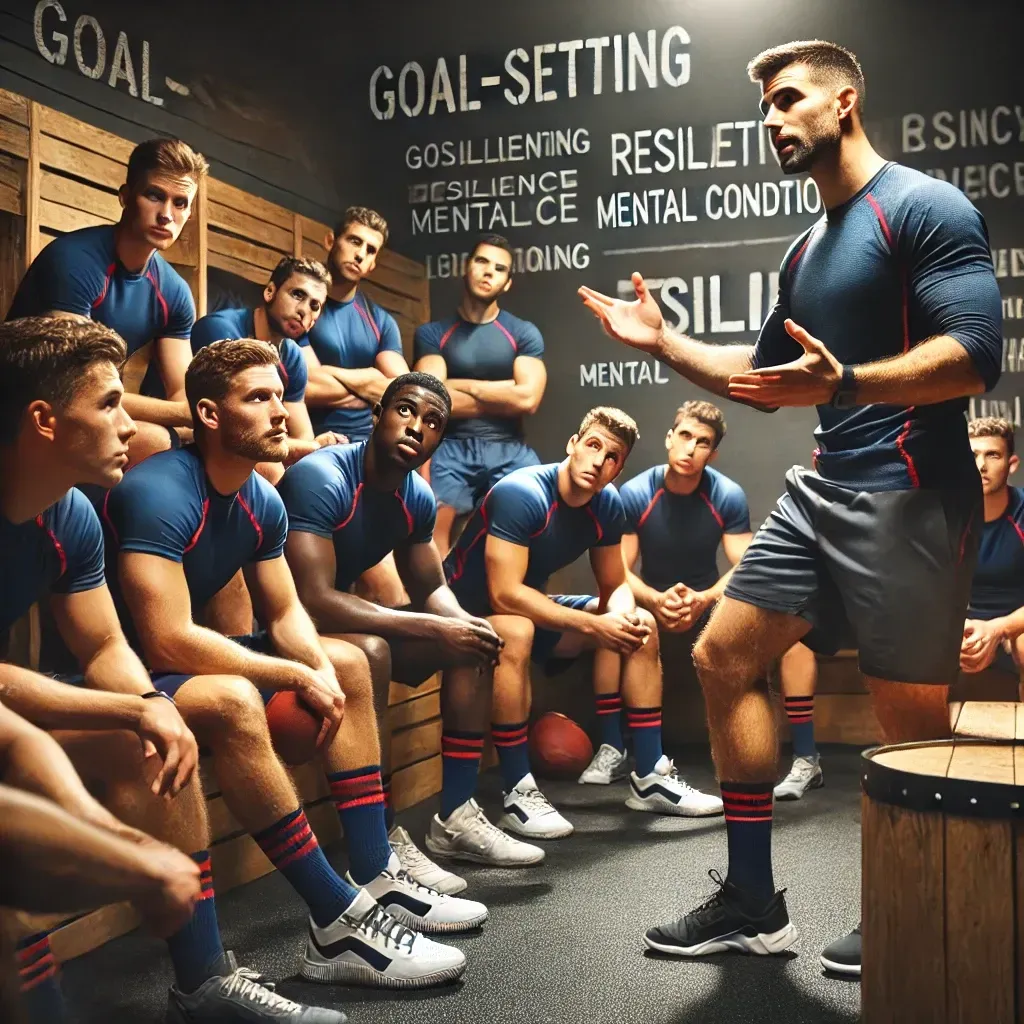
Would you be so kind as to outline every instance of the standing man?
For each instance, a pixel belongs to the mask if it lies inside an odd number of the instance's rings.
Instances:
[[[394,379],[375,410],[375,427],[366,444],[335,447],[290,469],[279,487],[290,519],[286,553],[302,601],[320,630],[341,636],[365,651],[372,669],[383,760],[387,763],[390,731],[386,727],[390,680],[417,686],[442,669],[442,787],[440,816],[434,816],[427,842],[432,851],[492,866],[522,866],[543,861],[543,851],[506,835],[491,824],[473,799],[491,706],[492,677],[501,642],[489,623],[464,610],[447,585],[440,558],[432,539],[436,506],[428,485],[416,471],[435,453],[448,421],[449,397],[441,381],[417,371]],[[388,609],[347,592],[358,575],[393,551],[401,581],[413,600],[405,609]],[[447,894],[463,891],[466,881],[436,865],[415,847],[404,828],[394,827],[390,841],[412,877]],[[389,764],[383,763],[385,789],[389,789]]]
[[[333,284],[325,306],[302,349],[309,371],[306,399],[316,433],[328,431],[347,437],[351,442],[366,441],[372,428],[372,408],[380,400],[391,379],[410,371],[403,354],[399,329],[393,317],[366,297],[358,284],[373,271],[388,236],[387,222],[379,213],[364,207],[355,206],[345,209],[334,231],[327,235],[323,244],[328,251],[328,266]],[[362,580],[371,596],[392,608],[407,602],[391,557],[366,572]]]
[[[283,475],[284,467],[325,445],[336,443],[343,438],[328,431],[314,438],[310,417],[304,402],[308,373],[301,346],[309,344],[307,336],[322,311],[331,282],[330,275],[322,264],[310,258],[286,256],[280,260],[264,290],[262,304],[255,309],[231,308],[221,309],[199,319],[192,328],[191,345],[193,353],[214,341],[250,338],[266,341],[274,345],[280,356],[278,368],[284,384],[283,402],[288,413],[287,426],[289,438],[286,462],[261,464],[259,471],[275,485]],[[184,373],[175,390],[184,390]]]
[[[179,139],[153,139],[137,145],[129,157],[126,180],[117,193],[123,212],[117,225],[82,228],[54,239],[35,258],[16,293],[6,319],[55,313],[76,314],[99,321],[117,332],[127,343],[128,358],[123,371],[125,387],[124,406],[139,428],[130,445],[131,465],[156,452],[180,445],[177,429],[192,426],[181,383],[192,354],[189,339],[195,317],[195,305],[187,284],[161,254],[175,244],[191,214],[200,183],[208,171],[207,161]]]
[[[543,339],[536,326],[499,308],[499,299],[512,285],[512,255],[510,243],[502,235],[486,234],[478,240],[467,261],[463,280],[464,294],[455,316],[421,325],[414,335],[414,367],[446,381],[452,400],[452,425],[429,466],[429,479],[439,505],[434,540],[443,556],[448,553],[454,517],[471,512],[495,483],[514,469],[538,464],[540,460],[523,439],[523,417],[537,412],[546,386]]]
[[[638,604],[653,613],[663,634],[663,658],[671,637],[684,641],[689,659],[693,645],[724,592],[734,570],[718,575],[717,553],[720,544],[731,566],[736,566],[752,540],[747,499],[741,487],[709,465],[716,459],[727,428],[721,410],[710,402],[691,399],[679,408],[666,437],[667,464],[655,466],[626,483],[620,491],[627,518],[623,549],[628,579]],[[774,790],[778,799],[799,799],[807,790],[824,784],[814,739],[813,706],[816,675],[815,655],[801,643],[783,653],[779,667],[784,705],[790,725],[794,755],[792,770]],[[585,780],[603,782],[626,770],[619,715],[598,715],[603,728],[602,745]],[[643,568],[636,571],[638,557]]]
[[[790,469],[786,492],[741,560],[693,653],[706,698],[713,751],[726,806],[729,875],[713,898],[679,920],[646,933],[648,946],[681,956],[732,949],[771,954],[787,949],[797,938],[781,892],[775,892],[771,855],[772,792],[778,754],[773,711],[762,681],[771,662],[804,636],[816,651],[835,650],[840,612],[847,613],[886,742],[932,739],[949,735],[948,686],[957,676],[962,633],[983,512],[980,483],[963,426],[966,397],[990,389],[1000,377],[1001,307],[984,220],[962,193],[947,183],[883,159],[872,147],[862,125],[863,72],[854,54],[832,43],[808,40],[763,51],[747,68],[761,88],[764,122],[784,174],[810,173],[820,191],[827,213],[795,241],[781,265],[779,298],[754,345],[708,345],[670,331],[639,273],[633,275],[636,301],[615,300],[584,287],[579,294],[611,336],[657,357],[699,386],[770,412],[781,406],[819,406],[817,470]],[[824,951],[826,967],[860,973],[860,929]]]
[[[1008,484],[1009,477],[1020,466],[1015,450],[1013,425],[1006,419],[987,417],[972,420],[968,425],[968,434],[981,478],[984,500],[984,522],[963,635],[960,659],[960,670],[971,675],[992,667],[1020,678],[1019,638],[1024,631],[1024,491]],[[1024,687],[1018,682],[1020,696],[1024,697]]]
[[[590,410],[566,446],[567,458],[560,463],[517,469],[495,485],[472,516],[444,564],[449,585],[462,606],[473,614],[486,617],[505,643],[494,676],[492,731],[505,787],[503,827],[529,838],[562,839],[574,829],[538,789],[530,768],[527,736],[532,697],[531,662],[576,658],[586,650],[606,651],[619,657],[614,673],[633,735],[637,770],[631,773],[627,806],[635,810],[690,816],[721,813],[721,803],[692,789],[679,778],[661,746],[661,668],[654,616],[637,605],[627,582],[620,548],[625,514],[613,484],[639,435],[634,420],[616,408],[600,407]],[[600,594],[547,596],[545,589],[550,575],[573,562],[587,551]]]

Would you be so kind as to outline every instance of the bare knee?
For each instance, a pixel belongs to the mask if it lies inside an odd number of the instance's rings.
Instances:
[[[214,743],[245,738],[270,741],[262,697],[250,681],[241,676],[198,676],[186,683],[178,698],[179,708],[203,741]]]
[[[694,667],[699,680],[707,695],[727,689],[749,688],[757,676],[756,668],[744,656],[742,648],[732,639],[717,631],[705,629],[694,645],[692,655]]]
[[[641,625],[646,626],[650,631],[647,641],[638,651],[639,655],[651,658],[657,658],[659,651],[659,635],[657,621],[651,612],[644,608],[637,608],[636,613],[640,620]]]
[[[501,663],[524,663],[529,660],[535,633],[535,626],[531,619],[517,615],[494,615],[489,620],[504,643],[501,653]]]

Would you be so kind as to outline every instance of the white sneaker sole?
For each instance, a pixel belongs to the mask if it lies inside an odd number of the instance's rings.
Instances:
[[[800,788],[781,785],[774,790],[774,796],[776,800],[799,800],[809,790],[821,788],[824,786],[823,774],[819,773],[804,787]]]
[[[570,836],[575,828],[569,823],[559,827],[553,827],[544,831],[536,830],[530,831],[529,826],[523,823],[517,816],[510,814],[504,814],[498,823],[499,827],[531,839],[560,839]]]
[[[645,799],[638,797],[631,792],[625,803],[628,809],[671,816],[690,817],[694,818],[719,816],[724,814],[724,807],[701,809],[689,808],[674,804],[659,797]]]
[[[545,857],[544,850],[538,850],[536,855],[532,855],[530,859],[505,860],[472,851],[466,851],[454,846],[448,847],[433,840],[428,836],[425,841],[425,845],[432,854],[456,860],[484,865],[492,867],[509,868],[529,867],[541,863]]]
[[[436,986],[453,982],[464,974],[466,967],[465,959],[460,964],[442,968],[423,975],[407,977],[389,975],[366,965],[347,962],[334,962],[310,958],[307,950],[300,971],[300,976],[306,980],[321,983],[392,989],[412,989]]]
[[[690,947],[675,946],[656,942],[645,935],[644,942],[651,949],[671,955],[689,957],[695,957],[730,951],[759,955],[775,955],[783,952],[794,944],[799,937],[799,932],[791,922],[775,933],[764,934],[760,933],[752,937],[737,933],[728,934]]]
[[[586,785],[609,785],[627,779],[629,773],[628,770],[622,774],[602,775],[592,775],[588,776],[586,772],[579,777],[578,783]]]
[[[479,927],[487,921],[489,915],[486,909],[481,913],[462,921],[440,921],[415,915],[402,906],[395,904],[390,904],[387,909],[388,914],[408,927],[423,934],[451,934],[471,930]]]
[[[832,972],[849,976],[861,977],[861,965],[842,964],[828,959],[823,954],[819,959],[824,969]]]

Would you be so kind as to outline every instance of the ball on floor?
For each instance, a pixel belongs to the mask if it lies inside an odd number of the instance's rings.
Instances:
[[[593,746],[587,734],[576,722],[564,715],[556,712],[547,712],[534,723],[530,731],[529,744],[532,765],[537,773],[545,777],[560,778],[578,777],[588,766],[594,754]]]
[[[283,690],[274,694],[266,705],[266,715],[273,746],[283,761],[289,765],[301,765],[311,760],[326,737],[328,722],[312,711],[295,691]]]

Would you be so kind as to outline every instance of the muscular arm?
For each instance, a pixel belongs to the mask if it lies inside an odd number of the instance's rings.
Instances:
[[[381,351],[376,357],[374,366],[362,369],[351,369],[333,366],[324,366],[323,369],[350,392],[372,405],[379,402],[391,379],[409,371],[409,367],[400,353],[389,351]]]
[[[857,366],[855,370],[857,405],[877,404],[926,405],[966,396],[981,394],[986,391],[986,383],[969,353],[958,340],[950,336],[938,336],[923,341],[905,353],[891,358]]]
[[[718,580],[711,588],[704,592],[705,596],[712,602],[718,601],[724,594],[726,587],[735,567],[752,541],[754,535],[750,532],[739,534],[723,534],[722,539],[723,548],[731,566]]]
[[[443,355],[429,354],[421,357],[414,365],[414,370],[428,373],[447,383],[452,402],[451,418],[460,419],[474,418],[487,414],[482,402],[473,397],[466,391],[455,389],[447,377],[447,366]]]
[[[394,554],[399,575],[409,594],[414,606],[423,608],[425,612],[441,617],[469,619],[473,618],[461,606],[446,582],[440,555],[432,540],[425,543],[405,544],[396,549]]]
[[[449,391],[466,393],[477,402],[485,415],[513,416],[532,415],[537,411],[544,394],[547,378],[546,370],[542,359],[528,356],[518,356],[513,363],[513,380],[490,381],[456,378],[448,380]]]
[[[186,402],[185,389],[185,375],[192,358],[192,350],[190,340],[186,338],[177,338],[168,337],[157,339],[155,344],[152,358],[155,360],[164,388],[165,393],[172,402],[181,403]]]
[[[123,406],[130,416],[134,419],[167,427],[192,427],[191,413],[186,401],[169,401],[136,394],[124,393],[122,400]]]
[[[437,623],[434,615],[386,608],[335,588],[337,566],[334,545],[330,539],[312,533],[293,530],[288,535],[285,551],[300,599],[323,632],[347,632],[372,634],[386,637],[420,639],[431,637],[436,631]]]
[[[558,604],[542,593],[524,582],[529,562],[529,548],[490,535],[486,538],[485,562],[490,602],[497,613],[514,614],[529,618],[539,627],[560,631],[571,630],[589,634],[594,616],[584,611],[568,608]]]
[[[660,605],[661,593],[644,582],[641,577],[633,571],[639,556],[639,540],[637,534],[624,534],[620,546],[621,556],[627,581],[633,594],[635,603],[653,613],[657,612]]]
[[[635,612],[636,602],[626,576],[621,544],[591,548],[590,561],[599,589],[599,610],[604,611],[624,613]]]
[[[321,364],[316,354],[309,344],[300,348],[306,363],[308,376],[305,397],[306,406],[337,408],[367,408],[368,404],[348,389]]]
[[[753,364],[754,347],[750,345],[714,345],[700,342],[665,327],[653,353],[658,359],[695,384],[717,395],[728,397],[728,382],[731,375],[748,371]]]
[[[307,407],[304,401],[284,402],[286,411],[288,412],[287,427],[290,440],[289,445],[289,456],[299,446],[295,442],[313,442],[314,434]],[[316,449],[310,447],[310,451]]]

